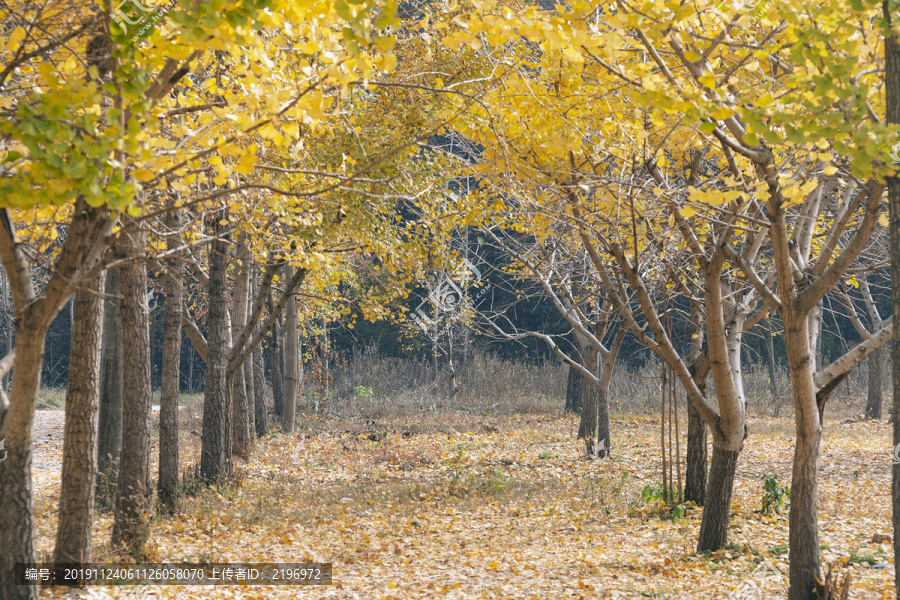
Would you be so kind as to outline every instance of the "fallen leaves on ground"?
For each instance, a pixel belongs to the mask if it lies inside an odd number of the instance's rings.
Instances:
[[[695,553],[701,510],[689,509],[685,518],[671,521],[641,499],[642,488],[659,482],[658,421],[639,416],[616,415],[611,459],[586,460],[583,443],[575,439],[577,421],[569,416],[418,418],[415,423],[361,424],[363,420],[304,420],[293,437],[274,433],[258,443],[250,463],[237,465],[235,483],[182,498],[179,515],[156,517],[146,550],[150,562],[333,562],[334,584],[326,587],[155,586],[44,590],[44,598],[344,598],[349,599],[464,598],[724,598],[742,586],[760,584],[771,598],[785,597],[787,581],[788,510],[772,516],[761,515],[762,475],[774,472],[783,486],[789,486],[793,428],[790,419],[755,419],[739,461],[728,547],[713,554]],[[827,424],[824,440],[820,482],[820,537],[824,563],[835,563],[853,576],[852,598],[892,598],[891,544],[872,544],[873,532],[890,532],[890,426],[880,423]],[[35,471],[40,551],[50,556],[55,531],[61,445],[53,436],[36,446]],[[112,517],[99,514],[95,529],[95,561],[118,560],[107,549]],[[187,441],[184,468],[197,459],[197,439]]]

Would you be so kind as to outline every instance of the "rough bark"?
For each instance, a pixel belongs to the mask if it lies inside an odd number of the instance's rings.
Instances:
[[[136,262],[146,246],[146,233],[133,232],[125,235],[122,243],[126,257],[136,261],[121,268],[123,353],[123,377],[126,384],[123,390],[123,413],[122,448],[118,486],[118,499],[113,527],[112,544],[138,554],[148,534],[149,497],[151,492],[149,481],[150,449],[151,367],[150,363],[149,314],[146,297],[148,286],[145,262]]]
[[[297,399],[298,379],[298,364],[299,356],[298,339],[297,308],[294,294],[291,294],[286,307],[285,331],[284,382],[284,402],[282,424],[282,431],[293,434]],[[285,265],[285,279],[290,280],[293,275],[293,268],[289,265]]]
[[[807,600],[817,578],[821,578],[817,512],[818,488],[818,462],[821,443],[821,428],[811,430],[805,427],[798,427],[792,475],[789,515],[789,574],[790,584],[788,597],[792,600]]]
[[[248,410],[251,438],[254,436],[258,437],[258,430],[256,422],[258,405],[255,363],[256,356],[260,346],[258,345],[245,362],[244,366],[245,372],[245,381],[247,386]],[[250,291],[248,301],[248,310],[251,310],[252,304],[258,293],[258,286],[257,281],[258,271],[255,264],[251,263],[250,282]],[[259,332],[260,328],[256,323],[253,330],[254,335]]]
[[[246,387],[243,368],[226,375],[228,398],[227,402],[230,407],[229,424],[229,435],[232,454],[239,457],[245,461],[249,459],[250,452],[249,425],[247,421],[247,408]]]
[[[684,500],[694,502],[699,506],[705,505],[706,499],[707,467],[708,458],[707,439],[708,426],[692,403],[688,400],[687,405],[688,426],[686,456],[686,466]],[[707,393],[710,366],[702,347],[702,337],[695,338],[696,347],[692,353],[693,358],[690,367],[691,377],[700,393],[705,397]]]
[[[160,401],[159,460],[159,471],[157,487],[160,508],[168,512],[173,512],[177,502],[179,441],[178,428],[178,407],[182,337],[181,330],[182,316],[181,312],[184,299],[182,269],[182,260],[177,255],[167,261],[164,281],[166,290]],[[173,235],[168,242],[169,249],[173,250],[178,244],[179,240]],[[177,213],[173,213],[173,226],[177,229],[178,223]]]
[[[246,389],[246,394],[248,406],[248,416],[249,433],[251,441],[256,435],[256,398],[255,375],[253,367],[253,355],[252,353],[241,368],[244,372],[244,377]]]
[[[254,351],[252,356],[254,372],[255,402],[255,424],[257,437],[262,437],[268,433],[268,419],[266,403],[266,392],[263,353],[262,348],[258,346]]]
[[[36,524],[32,490],[31,434],[33,425],[34,405],[29,410],[19,398],[36,398],[39,385],[44,351],[44,340],[47,326],[31,315],[25,318],[19,314],[16,321],[16,366],[11,388],[11,403],[3,418],[0,436],[5,442],[6,459],[0,467],[0,545],[3,549],[0,558],[0,596],[3,600],[36,600],[38,589],[31,586],[15,586],[14,581],[14,567],[17,562],[33,562],[36,556],[35,535]]]
[[[627,333],[627,328],[621,325],[609,347],[605,352],[587,345],[581,351],[588,361],[589,368],[596,369],[598,381],[593,382],[583,376],[582,390],[583,398],[582,416],[579,429],[579,437],[588,440],[588,451],[602,458],[607,457],[612,449],[609,410],[609,388],[619,350]],[[604,336],[599,323],[595,328],[595,336],[599,339]],[[594,367],[594,352],[596,352],[596,367]],[[593,443],[597,443],[598,447],[591,447]]]
[[[99,296],[104,278],[102,273],[84,284],[75,296],[68,379],[67,384],[62,475],[59,503],[59,513],[54,562],[61,563],[91,562],[95,479],[97,460],[97,437],[99,402],[99,376],[103,302]]]
[[[815,367],[815,344],[818,337],[809,330],[818,326],[817,302],[803,304],[798,299],[792,268],[787,230],[783,210],[778,200],[770,199],[768,206],[772,224],[772,244],[782,306],[781,314],[784,325],[784,337],[794,405],[796,438],[790,495],[791,499],[789,515],[789,584],[788,596],[790,600],[808,600],[817,578],[821,576],[817,520],[817,484],[819,449],[822,429],[820,409],[816,402]]]
[[[0,209],[0,257],[3,261],[16,314],[14,372],[8,405],[0,401],[0,438],[4,443],[5,458],[0,471],[0,600],[34,600],[39,590],[34,586],[15,586],[15,563],[35,562],[35,517],[32,493],[32,436],[46,332],[53,319],[65,305],[73,293],[73,282],[80,285],[99,272],[103,253],[109,242],[115,222],[104,208],[89,207],[83,200],[78,199],[61,249],[57,256],[49,279],[39,295],[34,287],[31,270],[10,213],[7,209]]]
[[[234,454],[245,460],[249,459],[251,442],[250,433],[250,419],[249,400],[247,394],[247,388],[245,363],[229,375],[232,400],[231,429],[233,450]],[[233,301],[232,339],[236,344],[247,323],[247,311],[249,292],[250,267],[249,262],[249,250],[246,244],[246,240],[240,240],[237,254],[238,260],[238,267],[235,274],[235,281]]]
[[[583,376],[582,391],[582,405],[581,418],[577,438],[586,440],[591,452],[594,444],[603,444],[603,448],[609,448],[609,423],[608,398],[600,383],[591,380]],[[599,349],[589,345],[583,348],[584,366],[599,379],[602,377],[601,355]]]
[[[714,551],[726,545],[731,498],[739,450],[731,450],[714,444],[704,507],[701,524],[698,546],[699,551],[707,550]]]
[[[0,311],[2,311],[3,325],[3,356],[9,355],[13,347],[13,327],[14,316],[9,304],[8,281],[4,270],[0,275]],[[0,379],[0,386],[5,393],[9,393],[9,373],[5,373]]]
[[[693,502],[700,506],[705,505],[706,495],[707,461],[707,427],[700,414],[689,401],[687,405],[688,425],[686,456],[686,467],[684,497],[685,502]]]
[[[865,410],[866,418],[880,420],[882,417],[883,393],[882,358],[883,351],[880,349],[873,352],[868,358],[868,389],[866,411]]]
[[[271,336],[269,357],[270,363],[270,373],[273,396],[274,413],[277,419],[283,418],[284,400],[284,346],[283,329],[279,321],[281,320],[276,320],[271,331]]]
[[[105,293],[111,297],[104,301],[100,374],[100,395],[98,457],[96,491],[97,504],[100,509],[112,508],[117,497],[116,486],[122,443],[122,406],[123,382],[122,362],[123,344],[121,310],[121,300],[117,298],[121,292],[120,269],[114,268],[107,271]]]
[[[574,367],[570,366],[569,369],[567,383],[565,411],[571,412],[581,415],[583,404],[583,384],[584,378],[580,371]]]
[[[687,418],[688,422],[687,433],[684,501],[693,502],[700,506],[705,505],[708,455],[707,444],[707,435],[708,427],[701,414],[688,399],[687,406]],[[692,305],[691,318],[694,328],[689,356],[689,373],[694,384],[702,396],[706,398],[710,366],[704,347],[705,334],[703,325],[705,312],[699,302]]]
[[[207,319],[208,330],[201,458],[201,478],[210,483],[219,482],[231,473],[231,455],[229,421],[229,412],[226,369],[229,342],[227,306],[227,274],[229,241],[219,221],[225,217],[222,213],[212,215],[212,231],[220,237],[210,245],[208,288],[209,309]]]

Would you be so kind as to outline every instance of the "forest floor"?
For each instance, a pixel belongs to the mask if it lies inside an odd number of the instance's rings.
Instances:
[[[177,515],[154,517],[145,558],[146,562],[333,562],[333,584],[326,587],[275,586],[261,587],[217,586],[92,587],[80,590],[45,589],[46,598],[384,598],[670,598],[785,598],[787,583],[787,510],[772,516],[761,515],[763,474],[774,473],[785,488],[790,483],[793,425],[789,418],[752,418],[750,436],[739,459],[728,548],[712,554],[695,552],[701,511],[689,508],[685,517],[671,519],[655,500],[645,501],[641,491],[660,482],[659,421],[647,416],[613,415],[613,456],[608,460],[587,460],[582,443],[575,439],[577,420],[571,416],[419,416],[381,423],[300,416],[295,437],[273,434],[258,443],[250,463],[237,465],[234,483],[182,497]],[[820,479],[820,540],[824,562],[852,575],[852,599],[892,598],[891,544],[872,544],[873,532],[890,532],[891,432],[884,422],[840,423],[833,417],[826,423]],[[62,446],[63,411],[38,411],[34,471],[40,553],[49,557],[55,535]],[[183,469],[196,462],[199,450],[199,407],[195,402],[185,409]],[[107,546],[112,524],[109,514],[100,514],[95,524],[95,562],[120,560]]]

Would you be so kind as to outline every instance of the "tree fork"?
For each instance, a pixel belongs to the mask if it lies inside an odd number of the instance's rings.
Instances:
[[[38,590],[33,586],[18,586],[14,584],[15,563],[35,562],[35,533],[36,527],[32,489],[32,433],[44,351],[45,336],[50,323],[73,294],[72,283],[80,284],[100,272],[103,252],[109,243],[115,223],[105,208],[90,207],[80,198],[76,201],[65,241],[55,263],[55,269],[39,296],[35,290],[29,265],[8,209],[0,209],[0,254],[8,277],[10,293],[16,310],[14,376],[12,382],[9,407],[0,411],[0,440],[4,441],[7,456],[0,470],[0,546],[0,600],[32,600],[37,598]]]

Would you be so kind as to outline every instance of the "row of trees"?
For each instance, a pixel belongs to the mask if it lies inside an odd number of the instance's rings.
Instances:
[[[460,130],[483,149],[471,166],[488,197],[504,196],[506,210],[488,231],[493,242],[513,258],[514,267],[538,282],[579,338],[580,357],[562,352],[554,340],[538,331],[510,331],[502,313],[491,321],[492,328],[509,338],[542,337],[559,356],[581,372],[587,382],[581,433],[589,443],[611,443],[603,392],[620,338],[606,335],[612,317],[670,366],[690,401],[688,498],[705,501],[698,548],[712,551],[725,545],[735,468],[748,431],[740,362],[743,335],[775,313],[783,323],[796,425],[790,516],[790,599],[807,598],[821,577],[816,507],[819,453],[828,396],[857,362],[892,337],[892,322],[870,310],[870,327],[859,326],[862,342],[828,365],[815,364],[824,296],[843,292],[849,308],[858,306],[845,291],[887,267],[884,239],[885,179],[895,168],[880,159],[894,130],[885,125],[879,9],[802,1],[721,15],[714,5],[678,9],[662,4],[600,6],[577,2],[548,13],[531,10],[519,15],[503,4],[459,8],[448,20],[445,48],[468,47],[473,63],[514,66],[503,80],[476,83],[486,100]],[[665,310],[673,296],[688,300],[694,343],[684,350],[675,346]],[[699,491],[706,476],[703,430],[712,434],[713,450],[705,493]],[[709,374],[715,385],[715,404],[705,388]],[[527,122],[503,116],[533,114]],[[441,87],[424,75],[421,86]]]
[[[348,321],[385,314],[430,253],[430,240],[446,225],[432,220],[431,207],[443,188],[449,159],[421,151],[419,143],[441,125],[416,121],[404,93],[374,93],[367,81],[393,70],[392,39],[378,33],[393,20],[393,8],[379,4],[277,3],[251,0],[222,7],[202,3],[172,10],[141,39],[128,27],[147,18],[137,6],[116,20],[90,3],[18,3],[3,6],[0,134],[8,151],[0,168],[0,251],[15,312],[15,347],[0,362],[2,373],[13,372],[9,395],[0,390],[0,435],[9,453],[0,470],[0,598],[35,598],[36,588],[14,585],[14,564],[35,561],[35,518],[31,477],[32,433],[46,331],[74,294],[59,526],[54,561],[90,561],[95,494],[114,506],[113,547],[138,555],[148,532],[154,487],[162,510],[174,507],[178,482],[178,370],[182,330],[206,364],[200,478],[214,484],[230,476],[233,457],[250,458],[255,439],[268,431],[260,344],[270,336],[275,384],[283,382],[282,429],[292,431],[298,379],[298,327],[303,321],[345,314]],[[148,295],[150,277],[166,289],[160,420],[160,470],[155,486],[150,471],[150,379]]]
[[[241,1],[214,12],[204,3],[171,11],[143,40],[89,6],[17,4],[4,12],[0,134],[11,149],[0,167],[0,250],[15,311],[15,348],[0,361],[0,375],[14,369],[9,397],[0,393],[0,434],[10,455],[0,470],[0,598],[33,598],[33,588],[12,586],[14,564],[35,559],[34,510],[31,489],[31,435],[46,332],[55,316],[75,295],[57,560],[89,560],[95,473],[116,484],[115,545],[139,553],[150,512],[148,268],[166,289],[165,348],[162,375],[159,499],[172,507],[178,475],[177,404],[181,329],[206,363],[200,477],[213,483],[229,475],[233,455],[250,458],[254,439],[268,429],[259,344],[282,327],[285,344],[273,343],[272,385],[284,384],[283,428],[292,430],[298,379],[297,320],[342,314],[348,323],[402,312],[406,289],[431,269],[448,269],[469,253],[456,244],[474,226],[505,260],[492,266],[539,288],[574,334],[578,351],[567,351],[547,332],[514,328],[503,306],[478,307],[487,331],[506,339],[538,338],[585,378],[581,435],[592,455],[605,456],[613,446],[606,399],[612,367],[627,331],[662,359],[685,389],[689,402],[687,498],[704,505],[699,550],[725,546],[736,465],[748,431],[741,368],[743,335],[776,314],[783,324],[797,428],[790,513],[790,598],[807,598],[821,577],[816,508],[818,464],[826,399],[851,368],[890,337],[893,325],[876,310],[858,322],[862,342],[828,365],[815,364],[823,297],[841,294],[849,311],[873,304],[861,282],[884,268],[885,182],[896,182],[885,154],[896,132],[880,44],[893,38],[873,6],[802,0],[725,14],[712,2],[687,6],[574,3],[553,8],[494,1],[408,6],[398,21],[389,3]],[[427,142],[448,129],[467,143],[464,153]],[[477,189],[447,197],[448,182],[464,174],[475,178]],[[672,340],[678,320],[692,332],[687,346]],[[707,470],[706,431],[714,446]]]

